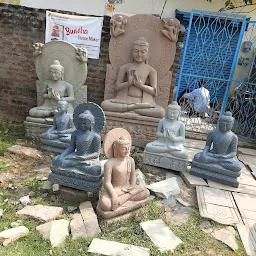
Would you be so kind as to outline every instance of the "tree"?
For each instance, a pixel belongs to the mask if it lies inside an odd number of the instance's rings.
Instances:
[[[256,5],[255,1],[251,0],[243,0],[238,2],[240,3],[236,3],[239,1],[233,0],[224,0],[224,5],[226,5],[219,10],[220,12],[229,10],[238,9],[238,8],[243,9],[244,7],[251,6],[256,6]],[[209,2],[215,1],[213,0],[206,0]],[[249,12],[250,12],[254,10],[250,10]]]

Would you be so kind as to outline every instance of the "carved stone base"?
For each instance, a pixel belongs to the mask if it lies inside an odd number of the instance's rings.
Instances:
[[[42,144],[43,144],[41,148],[46,151],[47,151],[59,154],[63,152],[69,145],[69,143],[67,143],[61,142],[57,140],[53,140],[41,139]]]
[[[171,156],[169,154],[163,153],[160,154],[144,151],[143,156],[143,164],[146,164],[154,166],[161,167],[166,169],[170,169],[176,171],[182,172],[186,172],[188,161],[187,159],[182,159]]]
[[[106,123],[104,131],[105,134],[111,130],[115,128],[123,128],[127,130],[131,134],[132,140],[132,145],[140,147],[145,147],[146,144],[154,140],[156,140],[156,135],[155,137],[157,127],[160,120],[161,119],[142,116],[139,115],[131,112],[125,113],[109,112],[107,111],[105,112],[106,116]]]
[[[102,186],[102,179],[96,182],[97,181],[89,181],[71,177],[66,176],[53,173],[51,173],[48,178],[49,181],[65,186],[81,190],[89,192],[96,192],[100,190]]]
[[[218,173],[202,169],[195,167],[192,166],[191,169],[190,174],[196,176],[206,179],[208,179],[219,183],[237,188],[239,185],[239,179],[238,177],[234,177],[228,176]]]
[[[104,219],[111,219],[117,217],[122,217],[122,215],[128,214],[128,213],[138,209],[146,205],[150,202],[150,198],[148,198],[141,201],[136,202],[134,201],[129,201],[124,204],[121,206],[115,211],[105,211],[105,212],[101,210],[99,204],[98,204],[96,209],[98,214]]]
[[[47,131],[52,125],[48,124],[36,123],[24,121],[25,131],[25,136],[31,138],[36,139],[40,139],[41,134]]]

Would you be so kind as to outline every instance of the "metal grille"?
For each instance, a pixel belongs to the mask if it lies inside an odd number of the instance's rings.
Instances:
[[[176,90],[176,99],[182,107],[181,119],[186,125],[186,129],[196,132],[205,133],[215,128],[219,115],[224,112],[228,99],[230,86],[234,73],[239,52],[239,47],[242,41],[243,33],[246,23],[246,17],[239,15],[216,13],[194,10],[191,14],[186,39],[178,82]],[[204,84],[204,87],[209,91],[210,97],[210,103],[206,114],[200,113],[196,111],[191,102],[183,97],[185,93],[190,93],[198,88],[198,84]]]

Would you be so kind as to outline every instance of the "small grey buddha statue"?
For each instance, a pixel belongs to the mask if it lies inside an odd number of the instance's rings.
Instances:
[[[241,166],[239,162],[235,159],[237,151],[238,138],[231,130],[233,126],[234,120],[231,112],[226,112],[220,117],[219,121],[218,128],[215,130],[208,133],[206,145],[203,152],[198,153],[194,156],[190,173],[193,175],[197,176],[235,187],[239,187],[239,182],[238,178],[241,174]]]
[[[97,105],[93,103],[85,103],[79,105],[74,112],[74,123],[77,130],[72,133],[70,145],[63,153],[53,158],[53,161],[51,167],[52,172],[49,177],[50,181],[71,187],[91,192],[94,192],[99,190],[102,184],[103,171],[102,171],[99,159],[101,144],[101,138],[99,133],[104,126],[105,118],[103,110]]]
[[[53,120],[53,124],[51,128],[41,135],[41,141],[43,145],[43,149],[54,152],[59,153],[60,153],[69,146],[69,144],[71,140],[71,134],[75,131],[75,127],[73,121],[73,116],[70,114],[68,112],[69,105],[67,101],[63,100],[59,100],[61,101],[58,101],[57,109],[58,111],[54,116]]]

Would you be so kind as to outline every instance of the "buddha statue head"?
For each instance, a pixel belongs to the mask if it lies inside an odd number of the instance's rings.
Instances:
[[[52,64],[50,66],[50,74],[53,81],[64,80],[64,68],[60,63],[58,60],[54,60]]]
[[[88,110],[84,111],[86,112],[81,113],[78,117],[77,129],[80,130],[86,131],[88,130],[92,131],[95,124],[95,119],[92,113]]]
[[[65,113],[63,112],[67,113],[67,110],[69,106],[68,102],[64,100],[60,100],[59,102],[58,100],[57,108],[58,112]]]
[[[123,158],[129,156],[131,147],[131,141],[127,138],[123,136],[120,137],[120,138],[115,141],[114,141],[113,145],[114,157],[119,157]]]
[[[219,128],[221,132],[225,133],[231,130],[233,126],[234,122],[234,118],[232,117],[232,113],[228,111],[224,113],[219,119]]]
[[[143,62],[147,64],[148,63],[149,53],[149,44],[144,37],[139,37],[138,39],[134,41],[133,49],[132,51],[133,61],[138,63],[142,63]]]
[[[176,101],[173,101],[172,103],[168,105],[167,110],[167,119],[171,120],[172,121],[174,120],[178,120],[180,114],[181,108]]]

